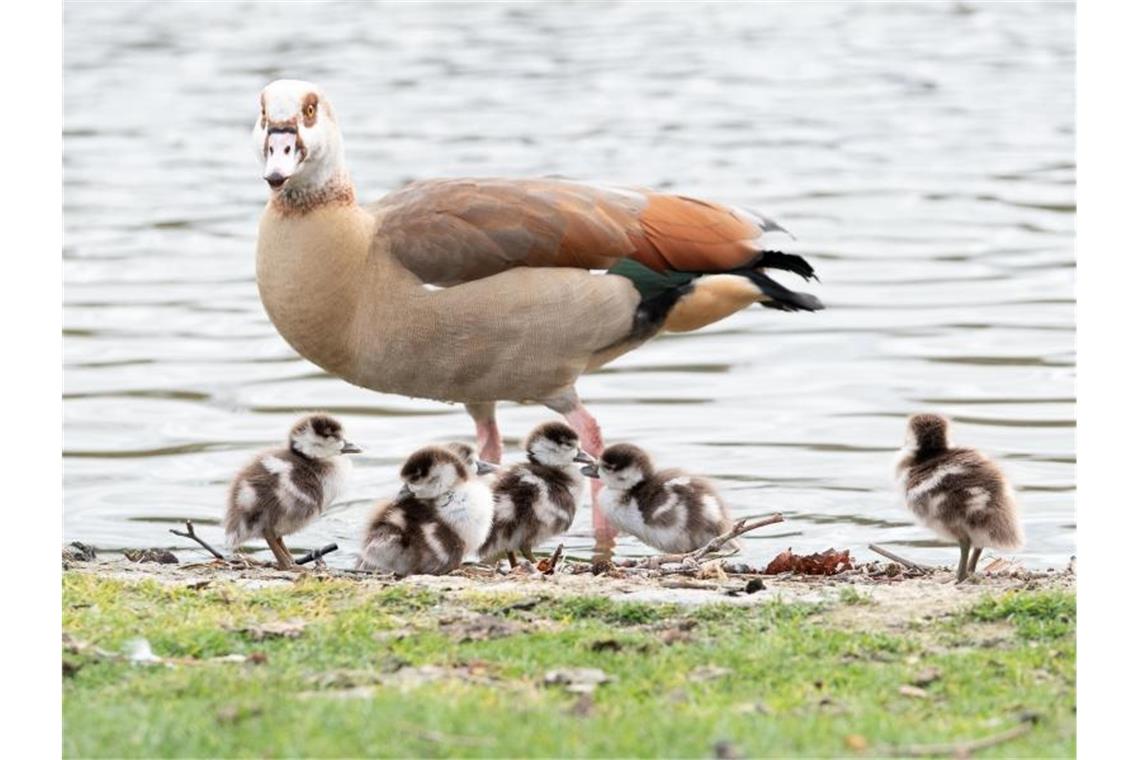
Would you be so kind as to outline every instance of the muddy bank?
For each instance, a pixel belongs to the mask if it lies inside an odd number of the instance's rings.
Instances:
[[[926,575],[888,574],[884,563],[871,562],[834,576],[720,574],[712,578],[653,574],[620,568],[595,576],[582,568],[568,565],[549,575],[517,569],[507,573],[480,566],[466,566],[447,576],[410,576],[403,579],[324,568],[295,573],[262,566],[236,567],[220,562],[169,564],[130,561],[124,558],[66,562],[68,571],[101,575],[127,581],[153,580],[165,584],[201,588],[218,583],[249,589],[289,586],[302,577],[346,579],[376,589],[397,585],[458,594],[488,594],[528,597],[602,596],[617,601],[695,605],[713,604],[758,605],[774,602],[838,603],[835,610],[848,622],[864,621],[891,627],[926,617],[940,616],[964,609],[986,596],[1017,590],[1073,590],[1076,572],[1071,568],[1038,571],[1014,570],[975,576],[959,585],[948,567]]]

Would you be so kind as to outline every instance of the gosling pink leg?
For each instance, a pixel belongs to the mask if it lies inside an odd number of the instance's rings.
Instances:
[[[477,443],[480,459],[486,462],[497,464],[501,463],[502,453],[502,441],[495,417],[495,405],[492,401],[488,403],[471,403],[465,405],[469,414],[475,422]]]

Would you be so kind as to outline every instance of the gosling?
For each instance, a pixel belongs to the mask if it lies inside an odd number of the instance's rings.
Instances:
[[[477,458],[475,447],[468,443],[456,441],[448,443],[445,447],[458,455],[465,465],[469,472],[473,472],[480,477],[488,475],[495,472],[498,468],[496,465]]]
[[[905,445],[898,453],[895,474],[907,506],[921,522],[941,536],[960,544],[960,556],[957,577],[959,583],[975,570],[983,548],[1018,549],[1025,543],[1012,487],[996,464],[974,449],[951,447],[948,438],[950,420],[937,414],[915,414],[908,419]]]
[[[490,490],[451,448],[431,446],[415,451],[405,462],[399,474],[405,485],[397,499],[380,504],[370,520],[364,538],[357,569],[394,573],[401,576],[417,574],[445,574],[457,568],[466,556],[474,555],[487,537],[492,517],[492,499]]]
[[[620,442],[606,448],[596,465],[583,468],[584,474],[600,479],[605,487],[600,498],[600,505],[607,518],[620,530],[627,532],[653,548],[670,553],[682,553],[697,550],[732,527],[726,505],[712,482],[705,478],[688,474],[678,469],[656,470],[650,455],[638,446]]]
[[[499,470],[492,486],[494,498],[494,517],[489,535],[479,552],[481,560],[493,560],[505,554],[512,567],[517,564],[516,551],[534,563],[533,547],[567,530],[570,526],[584,495],[586,481],[576,464],[593,462],[593,458],[581,450],[578,434],[564,422],[550,421],[539,425],[530,432],[523,443],[528,460]]]
[[[342,424],[326,414],[312,414],[297,421],[289,432],[288,447],[261,452],[235,476],[230,487],[224,521],[227,544],[235,549],[251,537],[264,538],[282,570],[298,567],[281,538],[298,531],[317,518],[342,493],[351,469],[351,461],[343,454],[358,453],[361,449],[345,439]]]

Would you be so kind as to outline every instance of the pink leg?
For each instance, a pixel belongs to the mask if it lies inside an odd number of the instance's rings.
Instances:
[[[567,411],[561,411],[568,423],[578,434],[581,440],[582,449],[596,458],[600,456],[604,448],[604,443],[600,427],[595,419],[575,396],[573,400],[573,406]],[[613,549],[617,532],[609,523],[601,510],[599,494],[602,488],[601,480],[591,479],[591,487],[593,514],[593,524],[596,544],[595,553],[608,559]]]
[[[495,417],[495,406],[494,402],[466,404],[466,408],[476,425],[477,445],[479,449],[479,458],[486,462],[497,464],[501,462],[502,454],[502,441]]]

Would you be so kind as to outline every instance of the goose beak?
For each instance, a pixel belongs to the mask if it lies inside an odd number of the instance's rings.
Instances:
[[[596,463],[591,463],[581,468],[580,470],[582,474],[588,477],[596,479],[600,477]]]
[[[265,147],[265,164],[263,177],[273,190],[281,188],[284,184],[296,171],[300,162],[301,154],[297,142],[297,135],[295,131],[285,130],[276,131],[271,129],[266,138]]]
[[[575,457],[572,461],[579,463],[591,464],[595,461],[593,457],[589,454],[580,449]]]
[[[356,453],[361,453],[362,449],[354,443],[345,440],[342,444],[341,453],[345,454]]]
[[[475,461],[477,475],[483,475],[488,474],[497,470],[497,465],[480,460]]]

